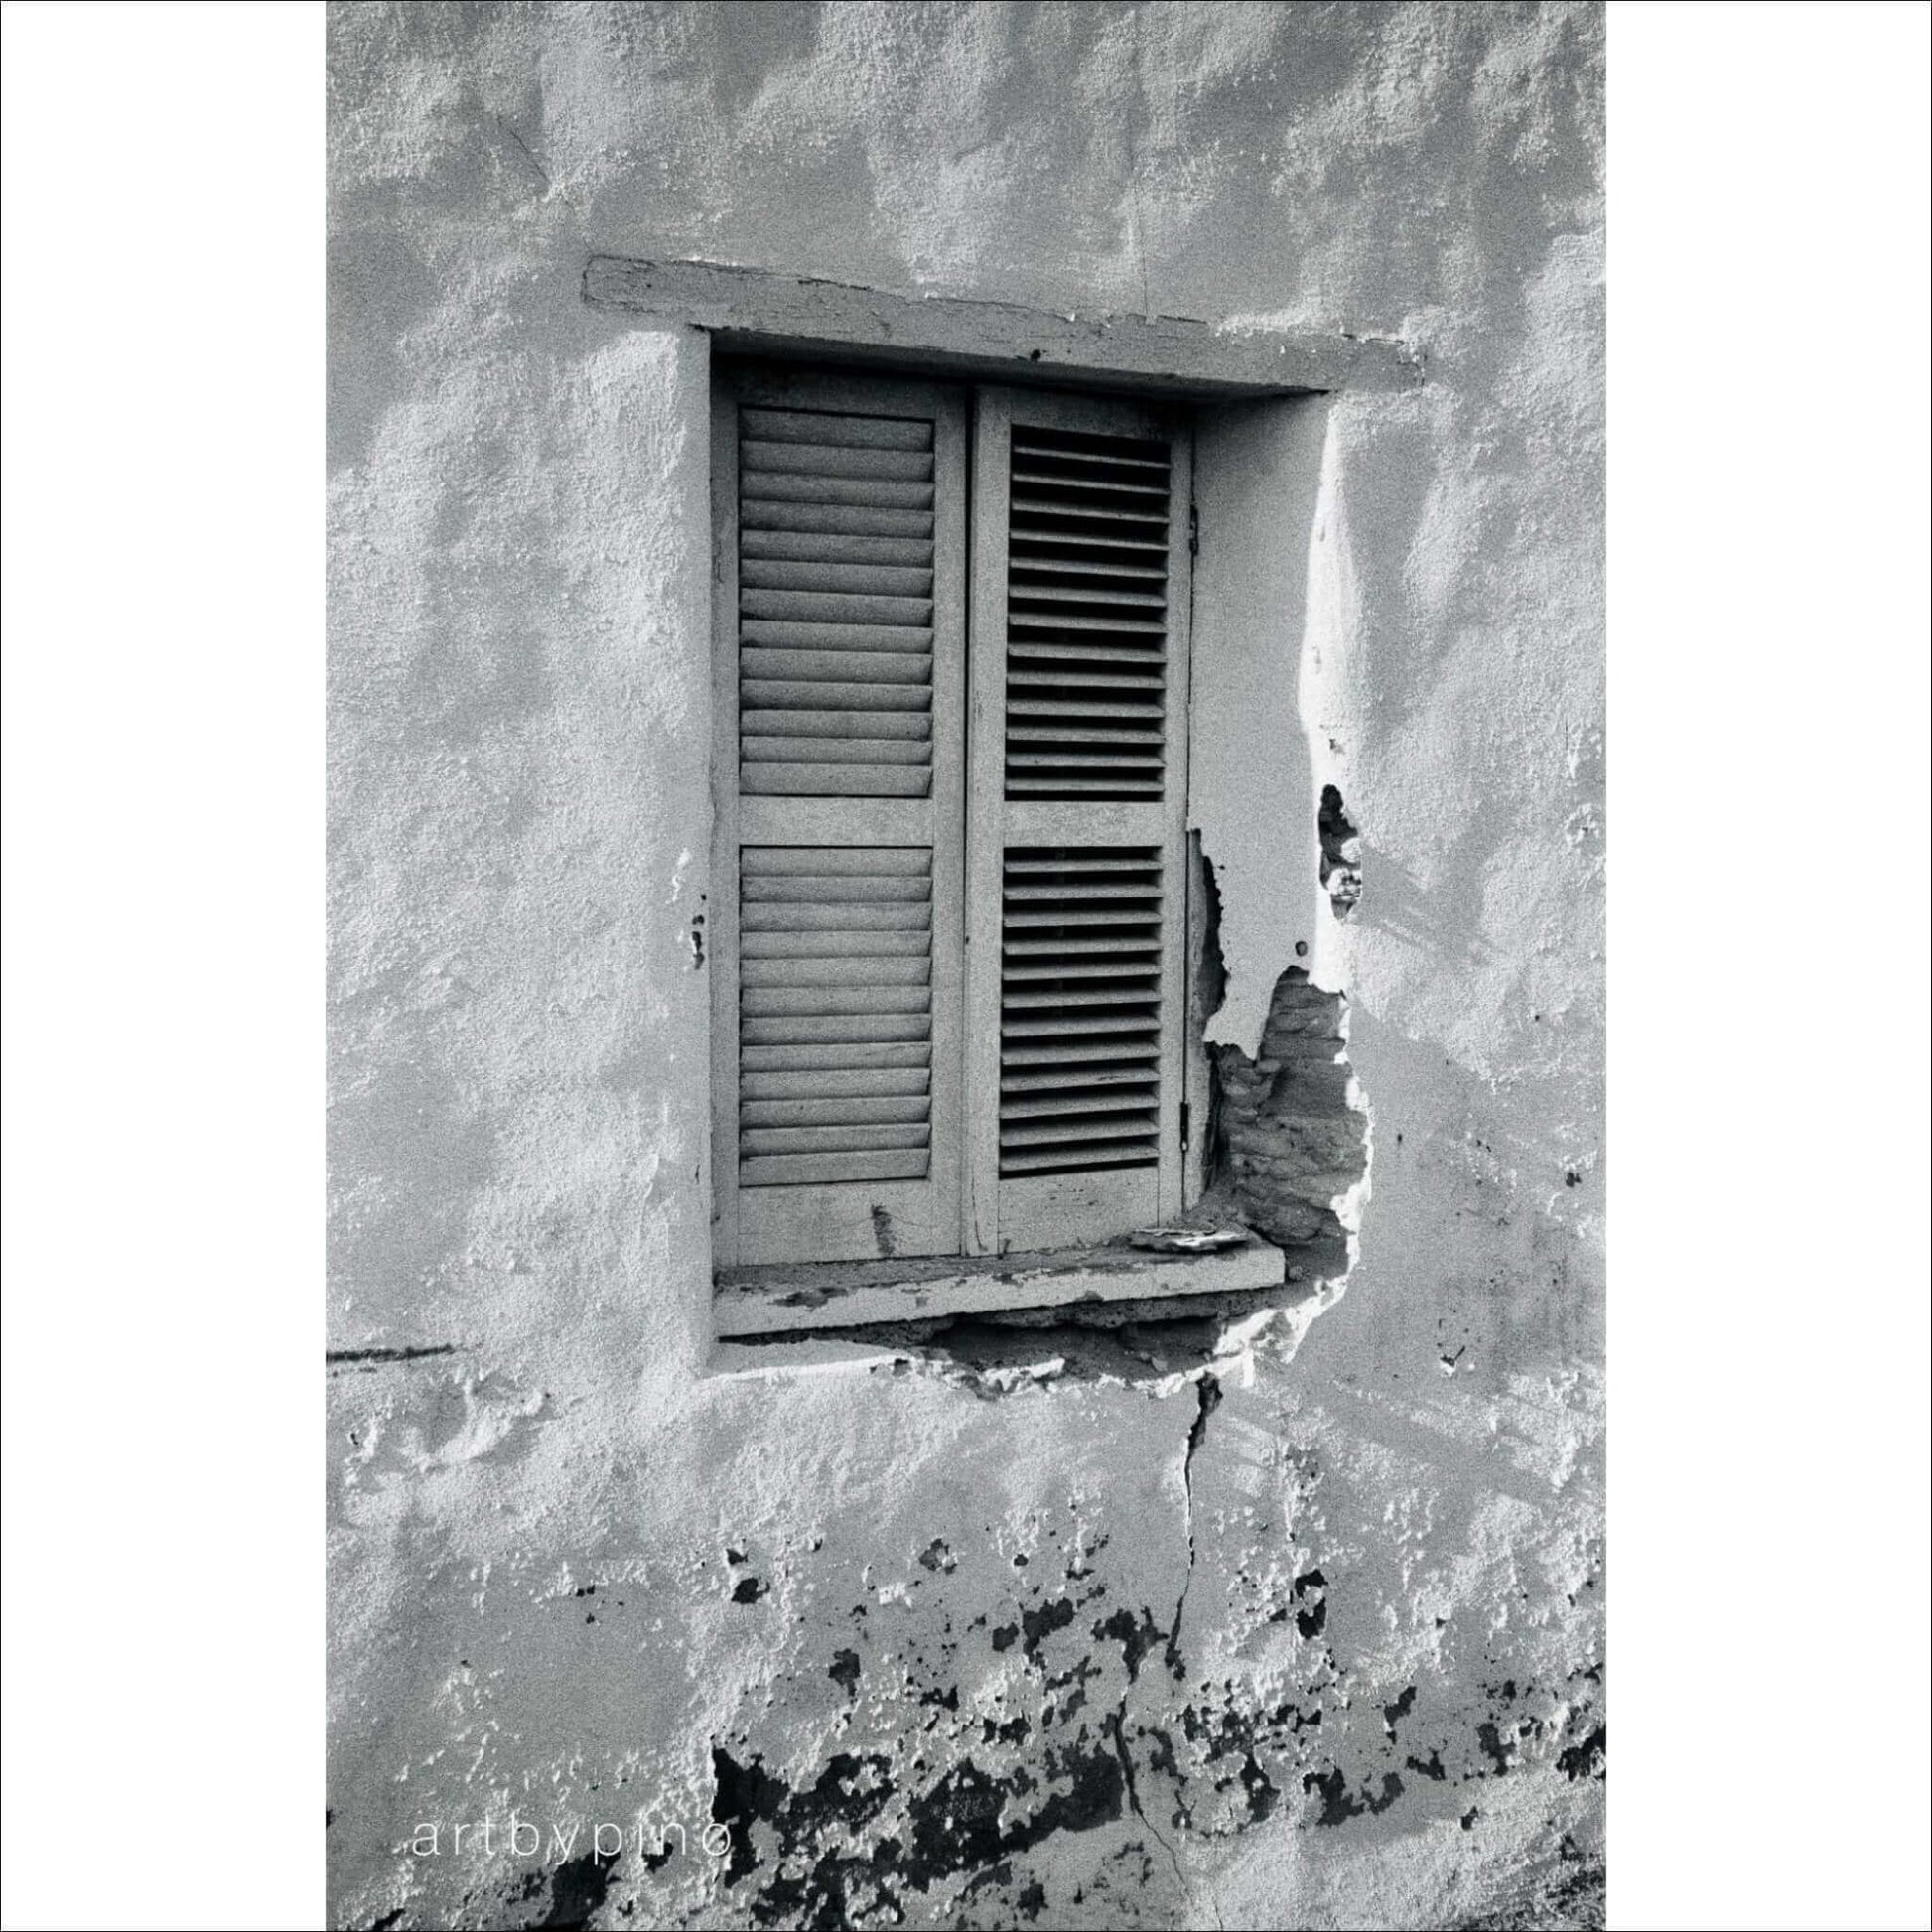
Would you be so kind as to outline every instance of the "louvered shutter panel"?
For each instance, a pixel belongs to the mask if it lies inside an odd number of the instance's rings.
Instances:
[[[1181,1202],[1180,1099],[1183,1080],[1189,438],[1179,423],[1138,405],[1026,391],[981,390],[976,403],[971,635],[972,766],[969,779],[966,1134],[967,1245],[976,1252],[1028,1250],[1098,1240],[1178,1212]]]
[[[722,1266],[955,1252],[958,1245],[964,682],[965,414],[959,393],[933,385],[742,373],[727,375],[715,417],[717,817],[713,911],[716,1257]]]

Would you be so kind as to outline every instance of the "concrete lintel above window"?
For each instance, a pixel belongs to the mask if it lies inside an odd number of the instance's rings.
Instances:
[[[720,1272],[715,1306],[716,1333],[725,1339],[921,1320],[1054,1306],[1238,1293],[1280,1287],[1286,1278],[1283,1252],[1256,1235],[1237,1248],[1191,1255],[1143,1252],[1123,1242],[1098,1247],[996,1256],[759,1267]]]
[[[1077,380],[1083,387],[1127,386],[1141,394],[1204,401],[1327,391],[1406,389],[1421,384],[1421,366],[1413,351],[1396,342],[1331,331],[1286,330],[1164,316],[1056,313],[1008,303],[904,294],[699,261],[655,262],[598,254],[589,260],[582,289],[591,306],[706,329],[725,351],[823,360],[833,353],[854,364],[1016,382]]]

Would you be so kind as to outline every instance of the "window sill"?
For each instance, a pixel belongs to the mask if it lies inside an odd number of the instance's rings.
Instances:
[[[913,1321],[1058,1306],[1244,1292],[1281,1286],[1286,1278],[1283,1252],[1256,1235],[1239,1248],[1198,1255],[1154,1254],[1123,1244],[985,1257],[946,1257],[748,1268],[720,1272],[714,1305],[715,1332],[722,1339]]]

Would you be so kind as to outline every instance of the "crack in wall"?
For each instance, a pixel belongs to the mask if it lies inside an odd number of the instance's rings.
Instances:
[[[1205,1437],[1208,1418],[1222,1399],[1222,1386],[1217,1376],[1207,1372],[1197,1380],[1197,1411],[1190,1425],[1182,1466],[1183,1516],[1187,1555],[1187,1565],[1164,1653],[1168,1666],[1177,1679],[1183,1674],[1178,1640],[1187,1599],[1195,1569],[1196,1554],[1191,1485],[1192,1462]]]
[[[1176,1681],[1184,1676],[1179,1640],[1187,1599],[1196,1568],[1197,1552],[1192,1499],[1192,1465],[1205,1440],[1208,1419],[1223,1399],[1220,1378],[1209,1372],[1201,1374],[1195,1382],[1197,1406],[1189,1425],[1181,1466],[1182,1503],[1186,1564],[1163,1657]],[[1111,1738],[1119,1762],[1127,1807],[1160,1847],[1172,1869],[1183,1916],[1192,1900],[1175,1845],[1154,1821],[1142,1804],[1133,1756],[1126,1739],[1126,1712],[1138,1680],[1138,1671],[1130,1662],[1118,1706],[1103,1726]],[[1217,1910],[1214,1924],[1223,1924]]]
[[[1175,1849],[1143,1808],[1139,1795],[1132,1755],[1125,1740],[1124,1715],[1133,1680],[1124,1687],[1120,1707],[1109,1719],[1106,1728],[1111,1734],[1120,1766],[1128,1808],[1160,1846],[1167,1858],[1173,1873],[1183,1911],[1190,1902],[1189,1892]]]

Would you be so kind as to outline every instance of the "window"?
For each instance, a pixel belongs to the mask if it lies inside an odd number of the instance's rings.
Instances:
[[[1188,892],[1186,800],[1191,437],[1185,414],[1115,396],[721,368],[715,409],[716,739],[713,903],[716,1260],[721,1267],[1040,1251],[1102,1241],[1182,1211]]]

